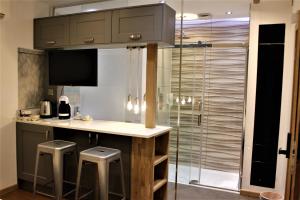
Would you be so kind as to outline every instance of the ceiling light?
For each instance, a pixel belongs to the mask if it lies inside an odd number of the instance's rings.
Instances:
[[[227,15],[231,15],[232,13],[232,11],[227,11],[226,13]]]
[[[183,13],[183,20],[194,20],[199,18],[197,14],[189,13]],[[176,18],[177,20],[181,20],[181,14],[176,14]]]

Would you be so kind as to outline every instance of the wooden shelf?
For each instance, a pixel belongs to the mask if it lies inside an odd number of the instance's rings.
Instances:
[[[154,181],[153,192],[157,191],[159,189],[167,183],[167,179],[159,179]]]
[[[155,166],[159,164],[167,159],[168,159],[168,155],[156,155],[154,159],[154,164],[153,165]]]

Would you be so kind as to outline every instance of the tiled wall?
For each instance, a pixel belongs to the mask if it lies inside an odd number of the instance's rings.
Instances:
[[[179,164],[184,165],[191,165],[203,168],[232,172],[239,172],[240,166],[240,160],[243,129],[245,83],[247,64],[247,48],[243,47],[226,47],[203,48],[183,48],[181,82],[181,95],[185,97],[186,104],[181,105],[180,118],[179,153]],[[184,26],[184,30],[186,37],[183,41],[184,44],[193,43],[200,41],[206,41],[213,44],[247,43],[249,27],[248,21],[241,22],[237,21],[219,21],[212,23],[189,23]],[[173,105],[171,109],[170,123],[172,127],[176,127],[178,118],[178,109],[176,101],[179,90],[179,49],[175,48],[172,54],[172,74],[171,91],[173,95]],[[171,162],[175,162],[176,142],[176,128],[171,132],[170,147]],[[198,117],[201,113],[201,123],[198,125]],[[188,103],[188,97],[192,97],[193,101]],[[198,107],[203,104],[203,109]],[[177,35],[180,33],[177,28]]]
[[[40,101],[44,99],[46,94],[47,84],[47,60],[44,51],[23,49],[19,48],[18,51],[18,108],[20,109],[39,108],[40,104]]]

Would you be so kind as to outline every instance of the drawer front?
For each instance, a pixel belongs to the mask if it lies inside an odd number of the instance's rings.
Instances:
[[[66,46],[70,45],[69,44],[69,17],[54,17],[56,18],[36,19],[34,23],[34,31],[35,45],[34,43],[35,48],[45,49],[52,48],[56,48]]]
[[[151,6],[149,7],[144,7],[136,8],[124,9],[113,11],[112,22],[112,42],[115,43],[142,42],[145,41],[157,41],[161,40],[162,22],[162,6]]]
[[[111,11],[106,12],[89,13],[71,16],[70,21],[70,41],[71,45],[92,44],[110,43],[111,41]]]

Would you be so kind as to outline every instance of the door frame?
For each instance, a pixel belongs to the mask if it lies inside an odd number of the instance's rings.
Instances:
[[[296,171],[297,157],[298,145],[300,125],[300,68],[300,32],[299,28],[300,24],[300,11],[298,11],[297,22],[297,26],[295,38],[295,50],[294,67],[293,88],[292,105],[291,120],[290,131],[291,137],[290,150],[287,169],[285,193],[285,200],[293,200],[296,194],[295,191],[297,169]]]

